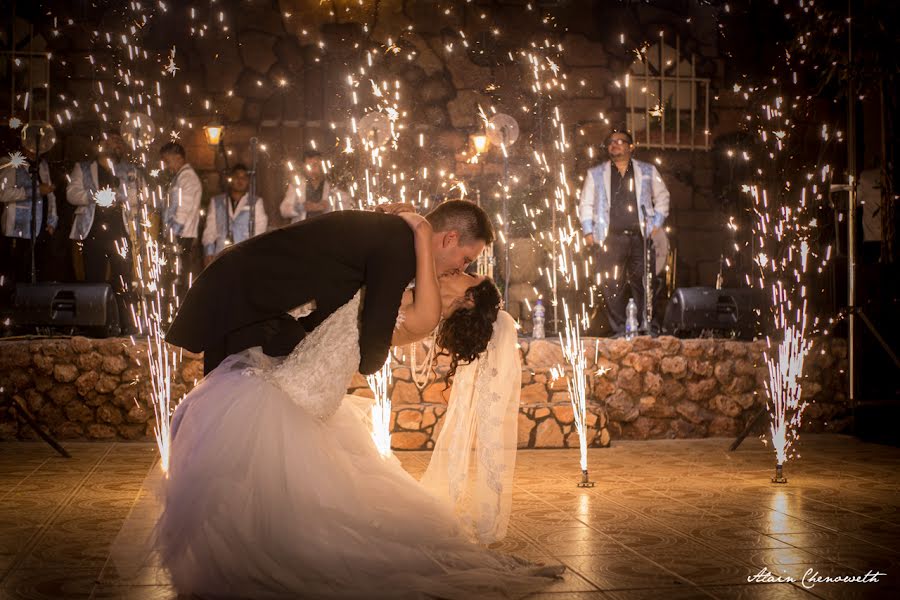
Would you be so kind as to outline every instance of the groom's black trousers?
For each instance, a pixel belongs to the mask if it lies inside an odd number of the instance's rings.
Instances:
[[[213,370],[228,356],[255,346],[261,346],[265,354],[272,356],[287,356],[293,349],[305,336],[306,332],[302,325],[285,313],[284,318],[267,320],[252,324],[226,333],[219,343],[208,346],[204,351],[204,375],[208,375]]]

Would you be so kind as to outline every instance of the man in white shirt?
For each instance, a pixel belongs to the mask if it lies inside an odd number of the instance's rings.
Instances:
[[[204,252],[204,267],[211,263],[213,259],[227,247],[250,238],[250,224],[251,204],[255,213],[254,236],[266,232],[268,221],[263,199],[257,196],[254,201],[248,193],[250,179],[247,167],[239,163],[231,168],[228,193],[215,196],[211,199],[208,207],[202,240]]]
[[[103,134],[96,160],[77,162],[70,175],[66,190],[66,199],[75,209],[73,223],[69,237],[79,245],[84,268],[84,280],[90,283],[109,283],[116,295],[120,324],[125,332],[133,331],[135,326],[129,304],[134,300],[132,296],[133,266],[128,225],[136,208],[137,194],[137,168],[126,160],[127,147],[118,131],[111,130]]]
[[[304,153],[303,170],[302,174],[294,177],[280,206],[280,213],[292,223],[344,208],[344,194],[339,190],[333,188],[325,176],[321,154],[313,149]]]
[[[626,299],[624,292],[626,277],[638,307],[638,324],[642,323],[644,315],[644,238],[652,235],[662,227],[669,212],[669,193],[656,168],[653,164],[632,159],[634,145],[632,136],[626,131],[613,131],[604,142],[610,159],[588,171],[582,192],[579,213],[586,244],[593,252],[596,268],[600,274],[600,289],[607,306],[610,324],[615,334],[625,333]]]
[[[164,145],[159,151],[166,170],[173,176],[168,188],[162,221],[162,233],[167,244],[171,244],[177,255],[176,272],[180,288],[178,296],[182,296],[202,268],[202,261],[198,237],[198,233],[202,195],[202,184],[198,176],[186,159],[184,148],[176,142],[171,142]]]
[[[2,246],[0,257],[0,288],[10,288],[13,282],[25,282],[30,281],[32,221],[32,183],[30,167],[37,158],[33,151],[23,148],[22,153],[26,160],[22,164],[14,163],[12,159],[5,160],[0,166],[0,224]],[[53,234],[58,223],[56,200],[47,161],[42,158],[39,167],[39,180],[37,193],[35,229],[37,233],[35,251],[36,270],[40,278],[43,250]]]

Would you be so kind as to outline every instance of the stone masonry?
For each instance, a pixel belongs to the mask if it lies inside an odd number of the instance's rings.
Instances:
[[[762,405],[766,372],[761,353],[766,343],[660,337],[632,340],[586,339],[589,375],[587,431],[591,446],[609,446],[611,439],[695,438],[736,435],[757,413]],[[152,440],[155,421],[145,343],[116,338],[101,340],[73,337],[0,342],[0,387],[27,407],[31,414],[60,439],[89,439]],[[557,341],[520,339],[523,364],[521,403],[518,424],[520,447],[537,448],[578,447],[578,438],[564,378],[554,378],[552,371],[564,361]],[[431,449],[440,430],[450,392],[443,379],[448,367],[443,359],[435,366],[438,379],[419,391],[408,366],[396,365],[393,374],[391,431],[395,449]],[[803,394],[810,404],[804,413],[804,431],[846,431],[851,423],[845,395],[846,342],[838,338],[817,338],[806,364]],[[203,375],[201,357],[186,352],[177,371],[173,373],[172,396],[181,399]],[[30,429],[17,423],[8,409],[0,409],[0,438],[34,438]],[[373,396],[363,377],[356,375],[348,392],[362,396]]]

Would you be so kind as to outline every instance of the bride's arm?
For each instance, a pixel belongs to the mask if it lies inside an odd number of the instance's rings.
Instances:
[[[441,312],[441,300],[432,252],[432,242],[433,230],[426,219],[413,213],[405,213],[400,215],[413,228],[416,254],[416,284],[413,293],[413,302],[404,309],[403,315],[394,331],[392,338],[392,345],[403,345],[423,338],[434,330],[440,320]]]

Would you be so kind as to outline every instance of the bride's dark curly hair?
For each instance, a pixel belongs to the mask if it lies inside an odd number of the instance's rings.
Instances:
[[[501,303],[500,292],[492,280],[487,279],[467,290],[465,296],[472,304],[457,309],[440,324],[437,335],[436,342],[440,349],[440,354],[450,356],[450,367],[446,378],[448,387],[460,363],[470,363],[485,351],[493,332],[493,325],[497,318]]]

